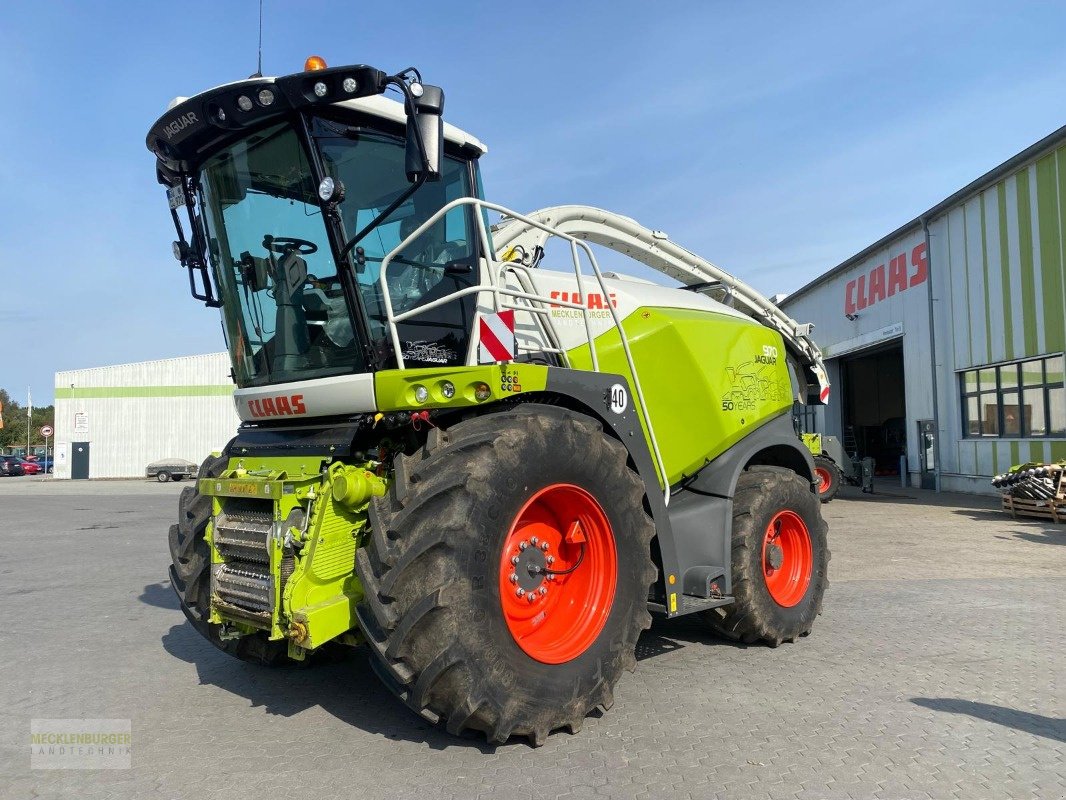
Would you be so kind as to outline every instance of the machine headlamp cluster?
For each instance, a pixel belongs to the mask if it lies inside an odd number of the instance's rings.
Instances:
[[[428,403],[444,403],[458,398],[483,402],[492,396],[491,390],[488,384],[482,381],[476,381],[465,386],[461,394],[453,381],[445,379],[433,382],[430,386],[420,383],[412,384],[407,391],[406,401],[415,405],[424,405]]]

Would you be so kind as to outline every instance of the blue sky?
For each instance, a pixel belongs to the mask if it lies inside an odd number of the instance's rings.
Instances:
[[[1050,3],[919,2],[878,4],[685,2],[389,3],[265,1],[264,73],[297,72],[308,54],[319,53],[331,64],[366,62],[390,71],[412,64],[447,93],[446,118],[489,144],[483,166],[488,198],[524,211],[560,203],[596,204],[635,217],[730,270],[767,294],[795,289],[1066,122],[1066,63],[1062,49],[1066,6]],[[36,404],[51,400],[54,371],[222,350],[219,315],[188,297],[186,276],[170,255],[173,229],[143,136],[171,98],[246,76],[256,69],[257,0],[173,3],[11,3],[0,26],[0,74],[7,106],[0,116],[0,384],[20,397],[31,384]]]

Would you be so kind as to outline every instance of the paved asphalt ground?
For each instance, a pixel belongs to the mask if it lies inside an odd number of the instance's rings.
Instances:
[[[364,653],[316,670],[272,670],[245,665],[213,650],[185,622],[164,579],[168,557],[164,534],[182,485],[139,482],[51,483],[23,477],[0,483],[0,798],[263,798],[286,797],[551,798],[1061,798],[1066,796],[1066,643],[1066,526],[1009,520],[986,498],[909,492],[905,498],[849,492],[826,507],[833,558],[823,615],[810,638],[774,650],[719,642],[690,619],[657,624],[642,640],[638,670],[621,681],[611,712],[588,720],[579,735],[556,734],[539,750],[518,742],[494,748],[477,739],[454,740],[406,711],[375,680]],[[132,769],[119,771],[30,771],[30,718],[131,718],[134,744]]]

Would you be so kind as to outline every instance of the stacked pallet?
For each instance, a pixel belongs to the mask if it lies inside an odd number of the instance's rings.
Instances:
[[[1026,464],[1013,467],[1007,474],[995,476],[992,480],[993,486],[1002,489],[1002,508],[1016,518],[1020,516],[1047,519],[1057,523],[1066,522],[1066,465],[1060,464]]]

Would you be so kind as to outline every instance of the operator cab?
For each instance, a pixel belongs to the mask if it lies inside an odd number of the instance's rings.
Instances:
[[[175,104],[153,127],[146,142],[158,159],[158,177],[167,187],[178,236],[174,254],[189,271],[193,296],[221,309],[236,382],[242,388],[371,371],[395,366],[379,276],[384,257],[449,201],[479,195],[478,159],[486,150],[475,138],[441,121],[443,94],[438,87],[424,86],[413,69],[392,77],[364,65],[313,70],[281,78],[255,78],[226,85]],[[401,313],[479,283],[479,258],[486,257],[469,204],[454,208],[394,258],[388,269],[387,284],[394,313]],[[451,366],[465,364],[476,296],[468,294],[398,325],[403,358],[408,366]],[[403,104],[379,96],[388,88],[399,91]]]

